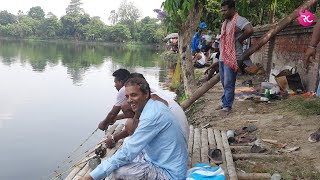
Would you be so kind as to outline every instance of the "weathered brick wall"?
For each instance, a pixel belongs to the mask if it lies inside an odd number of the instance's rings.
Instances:
[[[283,30],[279,33],[258,51],[254,53],[251,57],[254,63],[261,63],[269,75],[271,68],[280,69],[284,66],[288,65],[292,67],[296,66],[304,84],[308,91],[315,91],[318,83],[319,63],[315,63],[309,67],[308,71],[303,67],[303,63],[304,53],[310,41],[311,36],[312,32],[313,26],[307,27],[302,26],[296,22],[295,22]],[[260,37],[273,27],[269,26],[265,26],[263,27],[256,27],[254,35],[252,37],[252,44],[255,44]],[[318,46],[315,61],[320,63],[320,46]]]

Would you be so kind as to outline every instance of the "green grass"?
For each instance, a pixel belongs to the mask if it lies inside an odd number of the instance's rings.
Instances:
[[[284,101],[282,101],[284,108],[287,108],[288,110],[296,112],[301,115],[305,116],[316,115],[320,115],[320,98],[318,97],[311,97],[293,96],[295,97],[290,97],[290,98]]]
[[[186,116],[190,118],[187,119],[191,118],[189,119],[194,119],[192,118],[193,114],[195,114],[197,112],[202,110],[204,105],[204,101],[205,102],[203,98],[201,96],[199,99],[194,102],[191,106],[187,108],[186,112]]]
[[[307,160],[283,155],[276,158],[253,159],[247,160],[238,160],[235,162],[237,168],[249,173],[270,173],[271,175],[274,173],[280,173],[282,177],[282,179],[287,180],[298,179],[315,180],[319,180],[320,178],[320,173],[316,171],[312,165]]]
[[[162,57],[166,60],[170,61],[177,62],[178,58],[179,58],[179,54],[178,53],[174,53],[171,51],[163,51],[161,54]]]
[[[174,86],[171,86],[170,89],[175,91],[175,92],[177,96],[176,97],[176,101],[180,104],[187,99],[187,97],[185,93],[183,83],[178,83]]]

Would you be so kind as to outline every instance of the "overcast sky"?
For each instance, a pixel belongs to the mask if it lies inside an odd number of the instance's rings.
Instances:
[[[16,15],[19,9],[25,13],[32,7],[36,6],[40,6],[46,13],[51,12],[57,16],[60,17],[65,14],[65,10],[71,0],[0,0],[0,10],[6,10],[11,13]],[[99,16],[104,22],[109,24],[108,19],[111,10],[117,10],[122,0],[82,0],[83,5],[82,6],[86,13],[90,14],[90,16]],[[161,3],[165,0],[127,0],[128,2],[133,1],[135,6],[141,11],[142,17],[148,16],[152,17],[156,17],[156,13],[153,12],[153,9],[160,9]]]

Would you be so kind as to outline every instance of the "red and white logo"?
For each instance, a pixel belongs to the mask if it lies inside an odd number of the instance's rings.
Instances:
[[[298,20],[301,25],[304,26],[308,26],[312,25],[312,24],[314,21],[314,15],[310,12],[307,10],[302,10],[304,11],[300,11],[299,14]]]

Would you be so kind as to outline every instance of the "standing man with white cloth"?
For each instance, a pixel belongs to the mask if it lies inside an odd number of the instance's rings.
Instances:
[[[221,9],[222,13],[225,17],[225,20],[222,25],[221,32],[221,39],[220,48],[221,52],[219,60],[219,65],[220,79],[224,89],[224,93],[221,99],[222,101],[222,106],[217,107],[225,112],[229,112],[232,108],[235,92],[235,85],[238,68],[238,64],[242,61],[241,57],[243,53],[243,49],[242,48],[244,40],[250,37],[254,33],[253,28],[250,22],[246,18],[239,16],[236,10],[234,0],[225,0],[221,5]]]

